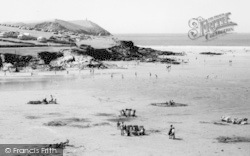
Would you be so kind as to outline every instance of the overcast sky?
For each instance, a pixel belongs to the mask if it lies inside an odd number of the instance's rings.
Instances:
[[[222,13],[231,12],[232,14],[230,17],[232,21],[239,25],[235,28],[235,32],[245,32],[250,33],[250,17],[249,19],[250,11],[249,7],[250,5],[250,0],[0,0],[1,4],[0,15],[0,22],[15,21],[29,21],[54,19],[71,20],[88,19],[98,24],[112,33],[185,33],[189,30],[188,23],[189,19],[200,16],[204,18],[209,18]]]

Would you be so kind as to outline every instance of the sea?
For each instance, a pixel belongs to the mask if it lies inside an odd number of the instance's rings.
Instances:
[[[226,34],[222,36],[218,36],[211,40],[206,40],[205,37],[201,37],[195,40],[191,40],[188,36],[188,34],[115,34],[114,36],[121,40],[129,40],[134,41],[135,45],[142,46],[242,46],[240,47],[250,46],[250,33],[229,33],[231,34]]]

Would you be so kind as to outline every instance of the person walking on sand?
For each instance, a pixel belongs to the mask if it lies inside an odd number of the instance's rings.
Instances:
[[[123,136],[124,135],[125,127],[124,122],[123,121],[120,126],[121,128],[120,127],[121,131],[121,135]]]
[[[120,129],[121,124],[119,120],[117,123],[117,129]]]
[[[175,139],[175,127],[174,129],[173,125],[171,125],[170,128],[168,135],[169,135],[169,139]]]

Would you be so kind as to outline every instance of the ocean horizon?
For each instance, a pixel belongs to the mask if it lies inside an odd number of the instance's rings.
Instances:
[[[226,34],[222,36],[219,36],[212,40],[206,40],[205,37],[201,37],[195,40],[191,40],[188,36],[186,32],[186,34],[182,33],[178,34],[114,34],[114,37],[116,37],[121,40],[129,40],[134,41],[135,45],[146,46],[239,46],[243,47],[246,46],[250,46],[250,41],[249,43],[250,37],[250,33],[234,33]]]

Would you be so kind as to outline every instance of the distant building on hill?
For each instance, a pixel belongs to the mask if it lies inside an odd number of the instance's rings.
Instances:
[[[45,43],[46,41],[47,43],[47,39],[44,37],[39,37],[38,36],[37,41]]]
[[[36,40],[37,38],[32,36],[28,33],[24,33],[19,35],[18,36],[17,38],[21,40]]]

